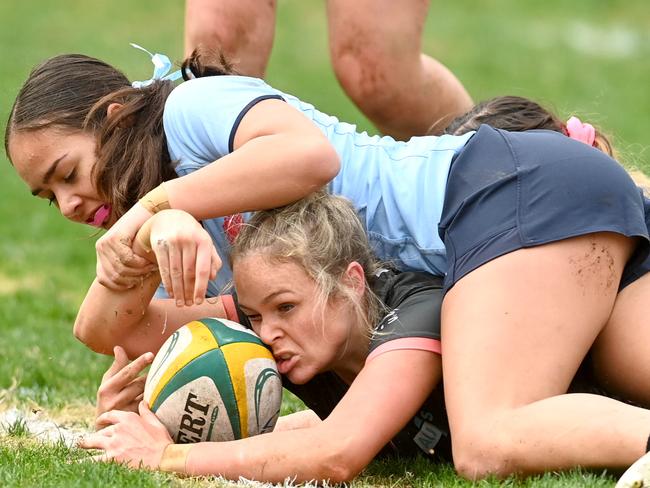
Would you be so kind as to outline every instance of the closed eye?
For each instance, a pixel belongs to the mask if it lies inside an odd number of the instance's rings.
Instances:
[[[248,315],[248,313],[246,316],[248,320],[252,323],[253,322],[259,322],[261,319],[261,315],[259,314],[252,314]]]
[[[71,183],[75,181],[76,177],[76,168],[71,171],[64,177],[64,182],[69,183]]]
[[[34,195],[40,198],[45,199],[49,202],[48,203],[49,206],[56,205],[57,203],[56,197],[53,192],[48,191],[37,195]]]

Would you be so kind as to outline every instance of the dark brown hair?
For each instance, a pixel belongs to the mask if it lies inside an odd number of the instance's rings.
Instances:
[[[485,124],[497,128],[515,132],[538,129],[552,130],[567,135],[565,122],[551,112],[534,101],[526,98],[515,96],[500,96],[478,103],[469,111],[453,120],[445,130],[447,134],[459,135],[478,129],[480,125]],[[609,140],[603,133],[596,129],[596,139],[593,146],[613,157],[613,148]]]
[[[34,68],[18,94],[11,111],[5,133],[5,150],[10,161],[9,142],[12,134],[18,131],[33,131],[49,127],[70,131],[84,131],[96,137],[97,161],[92,172],[93,184],[101,196],[111,205],[116,216],[121,216],[144,194],[162,182],[177,177],[168,153],[162,118],[165,101],[175,86],[169,81],[156,81],[144,88],[133,88],[125,75],[114,67],[97,59],[79,54],[65,54],[50,58]],[[183,64],[197,77],[233,73],[231,67],[220,54],[195,52]],[[120,103],[122,108],[108,119],[107,109],[111,103]],[[211,55],[216,61],[210,63]]]

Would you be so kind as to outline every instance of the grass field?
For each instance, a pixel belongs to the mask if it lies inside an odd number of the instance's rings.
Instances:
[[[517,0],[458,0],[451,2],[433,1],[425,37],[425,50],[449,66],[458,75],[476,100],[507,93],[533,97],[556,108],[564,117],[574,113],[610,132],[626,166],[650,173],[647,136],[650,132],[650,11],[647,0],[591,0],[534,2]],[[15,406],[27,410],[41,410],[69,425],[87,425],[91,417],[94,392],[109,359],[93,354],[72,338],[71,329],[76,311],[94,274],[94,235],[89,229],[69,224],[43,201],[32,197],[4,157],[0,156],[0,411]],[[151,65],[145,56],[127,45],[132,41],[179,61],[182,54],[183,2],[111,0],[88,1],[8,0],[0,3],[0,114],[3,128],[14,97],[31,67],[47,56],[65,52],[81,52],[100,57],[122,68],[133,79],[149,78]],[[370,132],[374,130],[342,93],[329,66],[323,1],[280,0],[275,44],[268,75],[270,83]],[[31,440],[19,425],[10,425],[0,439],[0,486],[222,486],[215,480],[181,480],[169,475],[135,472],[111,465],[90,466],[73,462],[82,455],[61,445],[45,447]],[[425,462],[405,463],[375,463],[351,486],[471,486],[455,476],[449,467],[433,467]],[[557,487],[582,486],[612,486],[613,476],[578,472],[505,482],[506,486]],[[500,486],[495,480],[476,483],[479,487]]]

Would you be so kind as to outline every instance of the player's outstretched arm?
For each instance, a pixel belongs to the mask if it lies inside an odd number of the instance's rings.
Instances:
[[[310,410],[303,410],[279,417],[274,428],[274,432],[299,429],[310,427],[314,427],[322,422],[322,421],[314,411]]]
[[[193,475],[221,475],[230,479],[246,478],[270,482],[281,482],[289,477],[300,483],[312,480],[347,481],[358,475],[376,455],[413,416],[441,378],[441,361],[438,355],[427,351],[395,350],[376,357],[364,367],[350,387],[349,391],[328,418],[314,426],[295,430],[273,432],[236,441],[174,445],[155,415],[142,405],[139,416],[133,413],[112,411],[104,414],[98,420],[110,426],[85,438],[79,446],[105,451],[96,460],[118,460],[136,467],[141,464],[151,469],[158,468]]]

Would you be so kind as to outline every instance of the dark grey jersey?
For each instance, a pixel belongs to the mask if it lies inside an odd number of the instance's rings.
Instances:
[[[442,291],[442,279],[425,273],[405,272],[382,270],[371,287],[388,309],[376,328],[371,340],[370,353],[378,347],[391,341],[403,338],[415,338],[440,339],[440,309],[443,296]],[[439,385],[429,396],[416,414],[379,454],[383,456],[387,455],[408,456],[421,453],[433,459],[451,460],[451,447],[448,424],[444,403],[442,385]],[[294,385],[284,378],[284,386],[295,394],[323,420],[329,415],[347,391],[348,385],[335,374],[328,372],[316,376],[305,385]]]

